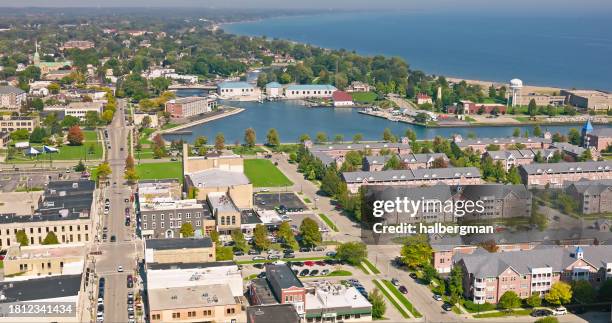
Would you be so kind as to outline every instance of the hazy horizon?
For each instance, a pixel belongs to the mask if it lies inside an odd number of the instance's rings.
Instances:
[[[205,1],[191,0],[106,0],[102,1],[98,0],[89,1],[75,0],[23,0],[18,2],[0,3],[0,7],[10,7],[23,8],[28,7],[69,8],[98,7],[102,8],[117,7],[140,7],[144,8],[167,7],[191,7],[217,9],[318,9],[323,10],[334,9],[357,10],[390,10],[415,10],[464,11],[502,12],[506,11],[531,13],[586,12],[600,13],[612,10],[612,1],[606,0],[585,0],[578,2],[571,0],[517,0],[511,1],[471,0],[458,1],[454,0],[379,0],[374,2],[370,0],[354,0],[349,3],[343,0],[311,0],[307,2],[300,1],[266,0],[251,1],[247,0],[209,0]]]

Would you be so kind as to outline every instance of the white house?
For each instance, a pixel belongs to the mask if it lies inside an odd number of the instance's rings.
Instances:
[[[328,84],[309,84],[305,85],[289,85],[285,90],[285,96],[289,99],[317,98],[330,98],[337,89],[333,86]]]
[[[246,82],[222,82],[217,85],[217,91],[221,98],[233,98],[253,96],[259,96],[260,92],[254,85]]]
[[[265,88],[266,94],[268,98],[276,98],[281,97],[283,93],[283,89],[282,85],[277,82],[271,82],[267,84],[266,84]]]

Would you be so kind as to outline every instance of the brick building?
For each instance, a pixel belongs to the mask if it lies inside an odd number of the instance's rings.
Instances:
[[[612,161],[591,161],[589,162],[575,162],[553,163],[537,163],[526,165],[520,165],[519,170],[523,183],[529,187],[542,187],[548,185],[551,187],[561,187],[565,183],[578,181],[583,179],[590,180],[599,180],[612,179]]]

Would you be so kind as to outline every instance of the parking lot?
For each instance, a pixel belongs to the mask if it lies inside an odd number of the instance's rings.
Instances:
[[[257,208],[267,210],[273,210],[284,206],[287,212],[291,213],[296,212],[302,212],[308,209],[307,207],[294,192],[279,192],[277,193],[258,193],[254,194],[254,203]]]
[[[0,191],[4,192],[25,191],[29,189],[40,190],[51,180],[65,180],[69,179],[72,180],[80,178],[81,174],[73,172],[67,173],[63,170],[29,171],[24,171],[7,170],[0,172]]]

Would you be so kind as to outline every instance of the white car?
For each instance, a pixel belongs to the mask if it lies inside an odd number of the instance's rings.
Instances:
[[[438,301],[442,301],[443,300],[441,296],[437,294],[434,294],[433,296],[434,300]]]
[[[123,272],[123,267],[122,266],[118,266],[117,271],[119,272]]]
[[[565,307],[561,306],[554,309],[553,310],[553,314],[556,315],[563,315],[567,314],[567,309]]]

